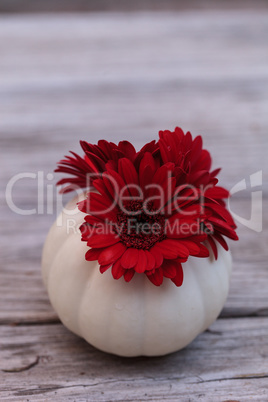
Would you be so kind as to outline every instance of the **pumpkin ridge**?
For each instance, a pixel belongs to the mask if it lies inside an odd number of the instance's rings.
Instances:
[[[48,283],[49,281],[50,271],[51,273],[52,269],[53,262],[57,257],[61,249],[70,238],[70,237],[79,235],[79,233],[69,233],[65,238],[61,239],[60,240],[60,245],[53,256],[52,261],[50,264],[44,263],[45,254],[47,254],[47,252],[46,248],[47,244],[45,242],[45,244],[42,255],[42,271],[44,277],[46,273],[46,278],[43,277],[44,282]],[[51,228],[51,232],[57,228],[57,221],[55,221],[53,226]],[[82,218],[81,222],[82,224],[83,219],[82,215],[81,217]]]
[[[98,264],[96,264],[96,269],[90,269],[88,270],[92,273],[88,276],[86,283],[84,285],[83,291],[80,298],[80,302],[77,305],[77,321],[78,325],[79,333],[81,337],[89,342],[94,346],[95,346],[93,341],[92,343],[91,341],[86,334],[84,326],[82,325],[83,323],[84,318],[82,315],[83,311],[83,307],[87,304],[86,298],[91,299],[90,295],[90,291],[91,285],[89,287],[89,283],[91,280],[93,284],[94,282],[94,278],[98,277],[99,273]],[[107,335],[107,329],[108,325],[105,332]],[[107,314],[108,316],[108,312],[107,310]],[[108,322],[108,320],[105,321]]]
[[[93,270],[89,268],[88,264],[84,264],[83,252],[81,252],[80,248],[85,248],[85,244],[80,241],[80,237],[78,233],[70,233],[63,242],[52,262],[48,277],[47,290],[53,306],[57,312],[60,319],[67,327],[77,334],[81,336],[78,326],[77,306],[78,290],[79,284],[78,279],[82,284],[80,287],[85,285],[81,277],[87,276],[91,276]],[[77,250],[77,246],[79,251],[71,255],[66,263],[64,258],[67,252],[72,249]],[[86,265],[86,270],[82,268]],[[68,298],[68,302],[66,302],[66,297]],[[72,264],[72,257],[74,261]]]

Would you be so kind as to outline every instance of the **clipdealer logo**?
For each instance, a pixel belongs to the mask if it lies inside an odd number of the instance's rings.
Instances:
[[[6,186],[5,196],[6,202],[10,210],[16,214],[25,216],[30,215],[51,215],[55,213],[59,215],[63,208],[66,215],[73,216],[77,213],[76,205],[71,208],[64,208],[63,195],[56,191],[55,185],[52,182],[55,176],[51,173],[46,174],[42,171],[36,172],[25,172],[19,173],[10,178]],[[263,227],[262,221],[263,207],[263,192],[261,187],[263,182],[262,169],[248,176],[250,185],[248,187],[246,177],[233,186],[230,192],[231,196],[250,189],[251,198],[250,199],[250,207],[251,211],[248,219],[236,212],[232,208],[232,196],[227,202],[228,208],[236,222],[256,232],[261,232]],[[37,189],[37,194],[35,208],[28,209],[19,207],[16,203],[16,198],[14,194],[15,186],[22,180],[35,180],[34,184]],[[82,189],[74,185],[72,189],[76,196],[78,196],[78,201],[82,201],[85,196]],[[62,226],[62,219],[59,217],[57,221],[57,225]],[[70,228],[76,223],[73,218],[70,224]]]
[[[230,191],[231,197],[228,201],[228,208],[232,215],[235,220],[242,225],[256,232],[262,232],[262,217],[263,205],[262,201],[263,197],[263,193],[261,188],[262,184],[262,171],[260,170],[250,175],[249,178],[251,194],[251,198],[250,203],[251,207],[250,218],[248,219],[239,215],[239,214],[233,211],[231,207],[232,200],[232,196],[240,192],[248,190],[246,179],[241,180],[241,181],[234,185]]]

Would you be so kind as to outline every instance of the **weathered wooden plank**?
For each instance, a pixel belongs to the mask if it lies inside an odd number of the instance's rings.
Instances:
[[[115,357],[98,351],[60,325],[40,326],[1,326],[1,346],[0,357],[1,377],[0,396],[1,400],[36,401],[55,399],[61,401],[71,400],[80,401],[84,400],[93,401],[145,401],[149,400],[212,401],[242,400],[247,401],[266,401],[268,396],[268,345],[267,341],[268,325],[268,318],[256,318],[252,319],[221,319],[212,325],[211,330],[202,334],[184,350],[167,356],[156,358],[137,358],[131,359]]]
[[[23,4],[18,0],[12,0],[12,2],[5,0],[1,0],[0,7],[0,12],[9,13],[50,12],[79,12],[112,11],[123,11],[160,10],[171,10],[178,11],[192,9],[205,9],[209,8],[216,9],[259,9],[257,10],[267,9],[267,2],[264,0],[235,0],[229,1],[219,0],[216,2],[212,0],[191,0],[185,1],[163,0],[136,0],[135,2],[127,1],[120,1],[112,2],[108,0],[93,0],[89,1],[85,0],[57,0],[57,2],[50,0],[24,0]]]
[[[2,160],[7,167],[0,175],[3,181],[22,169],[13,161],[19,161],[23,151],[23,166],[26,171],[45,169],[50,172],[55,164],[68,149],[79,150],[78,141],[81,137],[95,143],[100,137],[116,141],[131,138],[138,147],[148,140],[155,138],[159,129],[174,128],[177,124],[196,135],[202,133],[206,146],[212,151],[216,166],[223,166],[222,182],[230,188],[238,181],[258,170],[268,171],[266,154],[267,150],[268,109],[267,96],[268,85],[267,18],[266,13],[241,11],[237,12],[211,12],[200,14],[193,12],[178,14],[116,14],[111,18],[109,14],[68,16],[59,17],[51,16],[0,17],[0,110],[1,148],[12,149],[12,165],[8,153],[4,152]]]

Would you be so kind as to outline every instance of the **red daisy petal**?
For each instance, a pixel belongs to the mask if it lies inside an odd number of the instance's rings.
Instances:
[[[173,221],[168,220],[170,222],[166,224],[166,236],[171,239],[182,239],[190,237],[188,236],[193,236],[195,232],[199,235],[199,223],[195,220],[191,218],[180,218],[182,219],[177,219]]]
[[[127,269],[132,268],[137,264],[139,256],[139,250],[134,248],[128,248],[125,252],[121,258],[121,265],[125,268]]]
[[[218,168],[218,169],[213,170],[210,174],[211,177],[215,177],[220,173],[221,169],[222,168]]]
[[[114,195],[119,194],[120,190],[124,189],[126,185],[126,184],[120,174],[115,171],[111,169],[108,169],[106,173],[106,179],[110,181],[110,185],[114,190]]]
[[[90,215],[86,215],[85,218],[85,220],[89,225],[94,226],[102,225],[103,223],[103,218],[95,216]]]
[[[145,187],[151,184],[152,177],[153,177],[156,171],[156,163],[152,155],[148,152],[146,152],[143,157],[140,164],[139,171],[139,181],[142,188],[145,189]]]
[[[213,187],[209,187],[208,189],[205,189],[205,193],[204,194],[206,198],[218,199],[225,198],[229,198],[230,194],[227,190],[221,187],[217,186]]]
[[[174,164],[172,163],[166,163],[166,164],[158,168],[154,176],[153,177],[152,182],[160,186],[166,185],[166,183],[169,177],[171,177],[171,174],[174,169]]]
[[[177,272],[177,267],[178,263],[179,265],[181,264],[173,260],[165,260],[162,265],[161,267],[163,270],[163,275],[168,278],[173,278],[176,276]]]
[[[178,257],[187,257],[189,256],[189,252],[188,248],[183,245],[179,240],[167,239],[168,240],[163,240],[163,241],[156,244],[153,248],[155,248],[162,253],[163,257],[167,259],[174,259]]]
[[[129,269],[125,271],[124,276],[125,281],[128,282],[132,279],[135,273],[134,269]]]
[[[200,250],[199,244],[196,244],[195,242],[187,240],[180,240],[180,244],[184,245],[189,251],[190,255],[195,255],[199,254]]]
[[[78,209],[82,212],[86,213],[99,212],[104,211],[111,208],[112,206],[113,205],[111,201],[101,195],[93,192],[89,194],[88,195],[86,199],[82,201],[77,203],[78,207]]]
[[[126,248],[122,243],[117,243],[117,244],[110,246],[104,249],[100,255],[98,259],[100,265],[106,265],[110,263],[113,263],[119,259],[122,255],[125,252]]]
[[[153,274],[147,274],[148,279],[156,286],[160,286],[163,282],[163,272],[162,268],[157,268]]]
[[[161,266],[163,262],[163,254],[156,248],[158,247],[153,246],[150,250],[150,254],[152,254],[155,260],[155,268],[157,268]]]
[[[101,274],[102,273],[103,274],[105,272],[110,268],[112,264],[106,264],[108,265],[104,265],[100,266],[99,270]]]
[[[147,259],[147,270],[149,271],[155,268],[156,263],[154,255],[150,252],[152,251],[145,250],[146,255]]]
[[[198,169],[203,170],[207,170],[209,171],[211,166],[212,160],[211,162],[211,157],[208,151],[206,150],[202,150],[201,157],[199,159],[196,168],[198,165]]]
[[[183,271],[181,264],[178,264],[177,267],[177,272],[175,277],[170,279],[174,282],[174,284],[178,287],[180,287],[182,285],[184,276]]]
[[[125,271],[123,267],[121,265],[121,261],[119,260],[113,264],[112,268],[112,272],[113,278],[118,280],[119,279],[123,276]]]
[[[226,222],[219,219],[215,217],[210,217],[208,222],[212,222],[213,226],[220,230],[222,234],[234,240],[238,240],[238,237],[236,233]]]
[[[120,141],[118,145],[119,150],[129,159],[132,161],[133,161],[136,155],[136,151],[134,147],[130,142],[126,141]]]
[[[234,226],[235,226],[235,224],[233,219],[230,213],[226,208],[219,204],[214,202],[209,202],[211,203],[204,203],[204,206],[209,208],[210,209],[217,214],[217,216],[224,219],[229,225]]]
[[[85,203],[87,210],[86,212],[89,213],[92,211],[102,211],[106,209],[110,209],[111,208],[113,204],[107,197],[103,197],[103,195],[96,193],[92,193]]]
[[[200,185],[207,186],[208,184],[210,179],[210,175],[208,171],[196,171],[198,172],[191,173],[188,177],[189,182],[194,184],[197,187],[202,186]]]
[[[92,234],[87,240],[88,247],[89,246],[95,248],[102,248],[110,246],[120,242],[120,237],[114,234]]]
[[[99,140],[98,143],[99,151],[103,156],[104,158],[110,160],[108,159],[113,159],[114,154],[114,150],[118,148],[114,143],[106,141],[107,140]]]
[[[198,245],[200,250],[199,251],[197,254],[194,255],[197,257],[204,258],[209,257],[209,251],[205,245],[199,243]]]
[[[81,240],[83,241],[87,241],[88,239],[88,237],[90,237],[92,233],[92,226],[90,225],[86,222],[84,222],[79,228],[79,229],[81,233]]]
[[[123,158],[119,160],[118,167],[118,171],[120,175],[124,180],[126,184],[132,184],[137,185],[139,184],[137,171],[136,170],[133,164],[129,159]],[[134,193],[132,187],[130,187],[129,192],[130,190],[130,195],[136,195],[137,193],[135,190]]]
[[[101,171],[101,172],[105,170],[105,162],[99,157],[91,152],[86,151],[86,155],[89,159],[94,165],[97,170],[97,171]]]
[[[214,256],[217,261],[218,256],[218,252],[217,247],[214,240],[213,240],[212,236],[208,236],[208,238],[207,239],[210,245],[214,255]]]
[[[199,135],[194,139],[192,143],[191,158],[191,165],[194,166],[200,157],[202,152],[202,137]]]
[[[175,135],[176,134],[178,141],[182,141],[182,140],[184,136],[184,132],[181,128],[177,127],[176,127],[174,131]]]
[[[228,251],[229,249],[228,245],[223,237],[218,233],[214,233],[213,236],[214,239],[218,241],[225,250]]]
[[[199,248],[201,244],[200,243],[205,241],[207,238],[207,234],[203,234],[205,233],[201,234],[200,234],[187,237],[187,240],[193,241],[199,244]]]
[[[93,181],[92,186],[104,197],[112,203],[114,199],[113,194],[110,193],[109,188],[107,188],[106,184],[103,179],[97,179]]]
[[[105,249],[106,248],[99,248],[97,249],[91,249],[86,252],[85,259],[88,261],[93,261],[98,260],[98,259],[100,255]]]
[[[138,252],[138,259],[137,263],[134,268],[137,273],[144,273],[146,271],[147,267],[147,259],[145,251],[141,249],[139,249]]]

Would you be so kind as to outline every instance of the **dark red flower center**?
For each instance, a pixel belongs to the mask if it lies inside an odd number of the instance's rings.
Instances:
[[[123,244],[127,247],[132,247],[132,248],[149,250],[156,242],[164,240],[166,238],[165,231],[165,216],[155,212],[151,204],[149,202],[144,209],[143,202],[137,201],[129,201],[117,215],[117,232]]]

